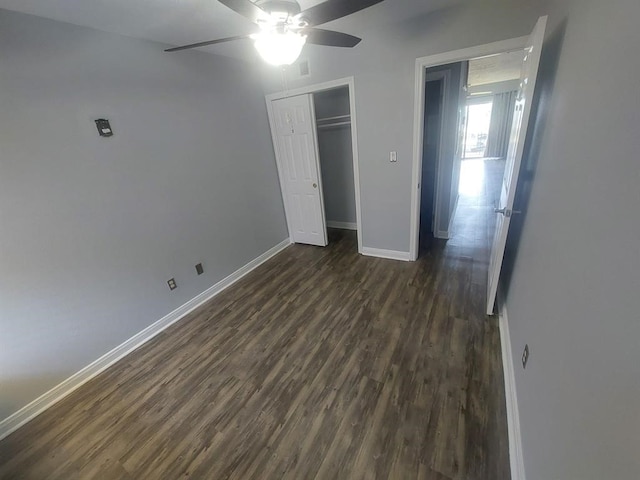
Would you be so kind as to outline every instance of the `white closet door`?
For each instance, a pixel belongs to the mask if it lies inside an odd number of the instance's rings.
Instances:
[[[287,204],[287,213],[294,242],[322,246],[327,246],[327,236],[320,178],[320,172],[315,123],[313,112],[312,96],[308,94],[273,101],[273,108],[277,142],[277,151],[279,158],[279,165],[282,170],[284,197]]]

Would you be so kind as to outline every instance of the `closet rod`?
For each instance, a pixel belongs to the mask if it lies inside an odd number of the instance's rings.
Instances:
[[[317,125],[317,129],[329,128],[341,126],[350,126],[352,122],[348,121],[345,121],[347,122],[340,122]]]
[[[317,118],[316,121],[317,123],[338,120],[343,120],[350,119],[350,114],[345,114],[347,115],[342,115],[329,117],[323,118]]]

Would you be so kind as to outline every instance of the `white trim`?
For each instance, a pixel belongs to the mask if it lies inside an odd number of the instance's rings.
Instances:
[[[291,222],[292,217],[290,213],[289,197],[287,193],[287,185],[284,180],[286,173],[286,161],[283,161],[283,156],[279,149],[279,141],[278,137],[273,104],[274,101],[293,97],[284,97],[270,101],[267,100],[267,110],[277,168],[288,231],[291,243],[295,243],[295,239],[293,234],[294,228]],[[307,93],[295,96],[304,96],[309,110],[309,120],[313,127],[311,138],[313,146],[316,170],[316,181],[319,186],[318,191],[322,224],[322,243],[311,243],[317,246],[325,246],[328,244],[326,218],[323,193],[321,169],[319,155],[319,147],[317,135],[317,126],[315,116],[315,110],[312,95]]]
[[[448,227],[448,232],[451,232],[456,213],[458,208],[459,200],[460,196],[458,191],[456,195],[454,206],[451,212],[451,214]]]
[[[500,301],[499,327],[500,331],[501,347],[507,416],[511,480],[526,480],[523,458],[523,452],[516,390],[515,375],[509,330],[507,311],[504,303]]]
[[[294,244],[293,235],[293,228],[291,224],[291,215],[289,211],[289,207],[285,190],[285,184],[283,171],[279,164],[278,141],[276,127],[274,121],[275,116],[273,110],[272,102],[267,97],[266,101],[266,105],[272,141],[276,163],[283,205],[285,212],[285,219],[287,224],[287,228],[289,236],[289,242]]]
[[[308,93],[307,97],[309,105],[310,119],[313,126],[313,131],[312,140],[314,145],[317,173],[317,180],[323,226],[323,236],[324,246],[328,246],[328,238],[326,216],[324,197],[324,191],[323,180],[320,161],[320,157],[318,133],[318,129],[316,120],[315,103],[312,95]]]
[[[186,315],[221,292],[290,245],[289,239],[285,239],[259,256],[162,318],[144,329],[82,369],[0,422],[0,440],[4,438],[96,376],[176,322],[180,320]]]
[[[342,229],[349,230],[357,230],[357,224],[354,222],[329,221],[328,221],[327,222],[327,227],[332,228]]]
[[[353,81],[353,77],[345,77],[338,79],[324,82],[287,90],[272,93],[265,96],[267,101],[272,101],[294,96],[312,93],[317,93],[323,91],[330,90],[344,86],[348,86],[349,82]]]
[[[367,247],[363,247],[360,253],[363,255],[368,256],[388,259],[406,261],[411,261],[409,252],[398,251],[392,250],[382,249]]]
[[[419,214],[420,196],[419,187],[422,165],[423,136],[424,122],[424,104],[426,69],[430,67],[467,60],[475,58],[493,55],[526,47],[528,37],[524,36],[443,53],[417,58],[415,62],[414,105],[413,151],[411,210],[410,256],[412,261],[417,259],[419,240]]]
[[[351,119],[352,150],[356,214],[356,224],[358,248],[358,253],[363,253],[362,239],[361,210],[361,197],[359,167],[358,152],[358,143],[355,92],[355,81],[353,76],[339,79],[274,93],[265,96],[268,116],[277,164],[279,165],[277,146],[277,141],[272,104],[273,101],[293,96],[316,93],[341,87],[348,86],[349,90],[350,113]],[[278,170],[282,194],[290,237],[292,230],[289,220],[290,216],[288,212],[286,197],[284,190],[284,180],[279,168]]]
[[[437,230],[434,234],[435,238],[447,240],[450,239],[452,228],[453,223],[455,216],[457,212],[459,200],[459,193],[458,193],[455,200],[454,207],[450,216],[448,228],[447,230]]]

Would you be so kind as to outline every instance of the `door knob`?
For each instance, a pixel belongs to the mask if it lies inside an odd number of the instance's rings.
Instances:
[[[516,211],[509,209],[505,207],[506,208],[497,209],[499,208],[494,208],[494,212],[497,213],[503,214],[504,216],[509,217],[513,214],[519,214],[522,212],[520,211]]]
[[[313,183],[313,188],[317,188],[317,184],[315,183]]]

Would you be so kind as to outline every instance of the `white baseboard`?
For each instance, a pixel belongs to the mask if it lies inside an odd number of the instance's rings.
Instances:
[[[447,239],[449,235],[449,233],[452,229],[453,221],[454,223],[455,216],[457,213],[458,206],[459,200],[460,195],[457,192],[453,210],[452,211],[452,213],[450,217],[447,234]]]
[[[459,194],[457,194],[453,210],[449,220],[448,229],[446,230],[437,230],[434,234],[434,238],[446,240],[450,239],[450,234],[456,213],[458,208]]]
[[[500,300],[499,307],[499,321],[505,390],[509,444],[509,450],[511,474],[511,480],[525,480],[525,474],[523,458],[522,440],[521,436],[518,405],[516,392],[515,375],[509,330],[508,318],[505,303]]]
[[[142,345],[198,307],[212,298],[290,245],[291,241],[287,238],[245,265],[173,311],[160,319],[99,358],[45,393],[0,422],[0,440],[19,428],[121,359]]]
[[[362,255],[396,260],[407,261],[411,261],[410,253],[408,252],[399,251],[366,247],[362,247],[361,253]]]
[[[327,220],[326,225],[329,228],[333,228],[349,230],[357,230],[357,224],[354,222],[329,221],[328,221]]]

